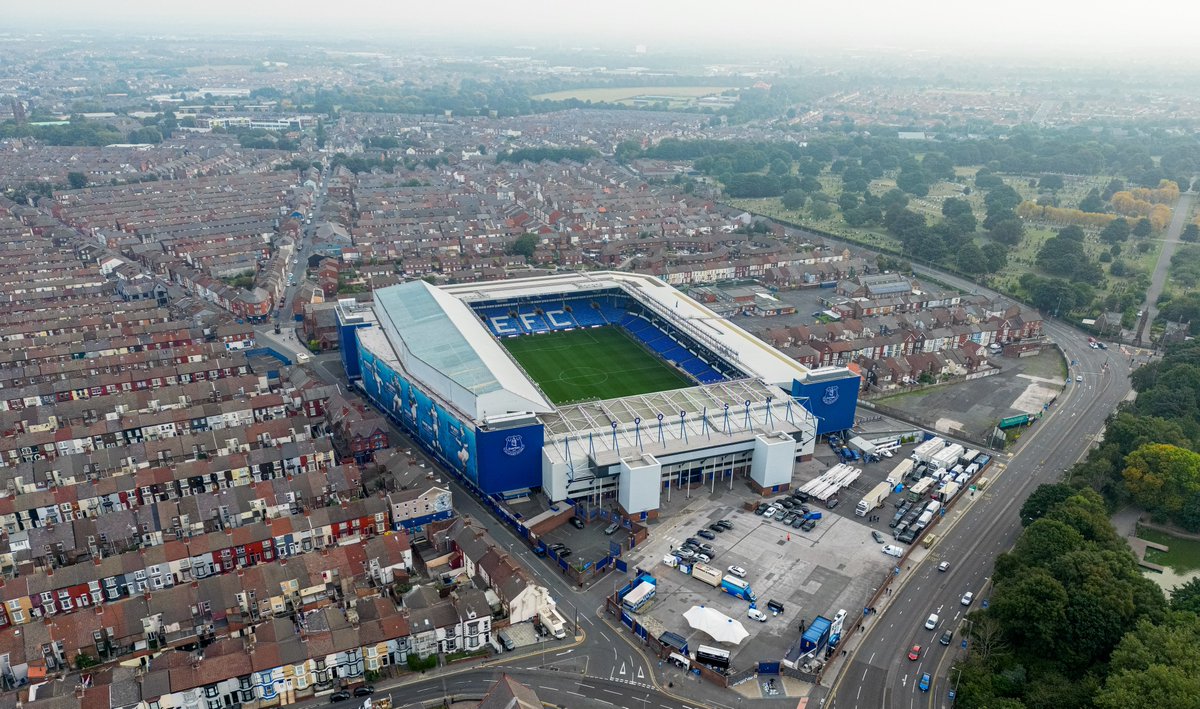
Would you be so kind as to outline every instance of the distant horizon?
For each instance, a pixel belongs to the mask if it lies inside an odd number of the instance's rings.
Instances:
[[[249,36],[347,41],[357,38],[373,44],[437,43],[499,47],[531,44],[546,52],[581,47],[605,52],[630,51],[640,44],[650,53],[703,52],[784,58],[822,52],[922,52],[1016,62],[1062,58],[1109,64],[1123,56],[1134,64],[1191,63],[1186,50],[1194,40],[1189,34],[1200,22],[1200,2],[1172,7],[1170,22],[1156,14],[1132,12],[1123,4],[1069,0],[1012,0],[1004,6],[949,4],[935,0],[912,0],[903,4],[873,0],[814,8],[768,0],[744,0],[735,6],[714,0],[642,2],[634,0],[609,0],[600,12],[582,11],[578,5],[538,0],[510,0],[501,6],[484,0],[464,0],[451,4],[430,3],[416,10],[380,0],[354,0],[313,10],[280,0],[256,0],[252,3],[212,0],[201,5],[169,6],[147,0],[120,0],[115,7],[82,0],[49,0],[6,8],[6,37],[28,33],[89,32],[194,36]]]

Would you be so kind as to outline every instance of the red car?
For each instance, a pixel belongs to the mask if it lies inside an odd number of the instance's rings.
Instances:
[[[914,645],[911,649],[908,654],[908,660],[915,661],[919,660],[921,654],[922,648],[920,645]]]

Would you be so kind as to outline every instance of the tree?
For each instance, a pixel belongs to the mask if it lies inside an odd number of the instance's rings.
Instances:
[[[988,266],[988,272],[996,273],[1004,269],[1007,264],[1007,250],[1004,245],[993,242],[988,242],[982,246],[982,252]]]
[[[969,242],[960,248],[957,253],[956,262],[959,269],[965,273],[972,274],[986,273],[989,269],[989,265],[981,249],[973,242]]]
[[[1061,483],[1041,484],[1030,494],[1021,507],[1020,516],[1022,524],[1027,526],[1044,517],[1075,494],[1075,490],[1067,485]]]
[[[1138,623],[1132,632],[1127,633],[1112,653],[1109,672],[1103,687],[1095,696],[1095,705],[1101,709],[1157,709],[1161,707],[1200,708],[1200,674],[1194,670],[1200,665],[1200,621],[1194,613],[1172,613],[1159,625],[1144,620]]]
[[[1126,489],[1136,502],[1148,511],[1164,513],[1174,519],[1178,519],[1187,502],[1200,494],[1200,455],[1184,448],[1163,444],[1148,444],[1140,447],[1126,457],[1123,475]],[[1188,531],[1196,531],[1194,527]]]
[[[1099,238],[1104,242],[1110,244],[1119,243],[1123,242],[1129,238],[1131,231],[1128,221],[1124,217],[1113,220],[1100,233]]]
[[[1183,584],[1172,588],[1170,604],[1173,611],[1186,611],[1200,615],[1200,577],[1196,577]]]
[[[1062,175],[1052,174],[1048,174],[1042,176],[1038,183],[1038,187],[1043,190],[1057,191],[1064,188],[1064,181]]]
[[[540,242],[539,238],[536,234],[526,233],[518,237],[509,248],[509,254],[525,256],[528,259],[532,259],[535,251]]]
[[[1105,201],[1101,196],[1098,190],[1094,188],[1080,201],[1079,208],[1082,211],[1092,213],[1101,213],[1105,211]]]
[[[1152,231],[1152,226],[1151,221],[1147,218],[1144,217],[1139,219],[1132,229],[1131,234],[1136,237],[1143,238],[1151,235]]]
[[[1200,225],[1193,223],[1188,223],[1185,227],[1180,237],[1182,241],[1191,243],[1200,242]]]
[[[781,201],[782,205],[787,209],[795,211],[802,210],[808,199],[807,195],[804,191],[797,189],[786,191],[782,196]]]
[[[881,205],[885,211],[891,211],[893,208],[898,209],[902,209],[906,207],[909,201],[908,195],[900,189],[892,188],[881,196]]]
[[[67,173],[67,179],[69,184],[72,189],[83,189],[88,183],[88,178],[84,173],[72,171]]]
[[[813,200],[813,201],[809,208],[810,213],[813,218],[819,220],[823,220],[828,218],[832,215],[833,211],[832,207],[826,202],[817,200]]]
[[[1014,217],[1002,220],[992,226],[989,232],[992,239],[1002,244],[1015,245],[1019,243],[1024,235],[1024,227],[1019,218]]]

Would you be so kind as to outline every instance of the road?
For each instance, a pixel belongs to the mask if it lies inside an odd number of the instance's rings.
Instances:
[[[884,609],[865,620],[865,629],[835,682],[827,707],[877,709],[949,706],[950,667],[963,650],[959,633],[966,612],[983,604],[989,591],[988,585],[996,556],[1012,547],[1020,533],[1019,507],[1038,484],[1060,480],[1063,472],[1084,455],[1103,428],[1106,417],[1129,392],[1128,360],[1115,350],[1091,349],[1082,334],[1054,320],[1045,322],[1046,333],[1076,364],[1070,367],[1070,377],[1082,376],[1082,383],[1071,382],[1046,417],[1025,435],[1009,460],[998,460],[1006,469],[991,474],[992,483],[967,510],[954,510],[940,526],[939,541],[925,561],[904,569]],[[926,272],[967,291],[988,291],[960,279]],[[930,673],[933,685],[927,694],[918,689],[921,674]],[[915,644],[923,645],[922,657],[916,662],[907,659],[908,649]],[[937,642],[946,628],[956,631],[953,643],[946,647]],[[926,630],[923,625],[931,612],[941,617],[935,630]],[[977,596],[970,608],[962,606],[959,599],[969,590]],[[951,562],[947,573],[935,570],[940,560]]]
[[[511,668],[470,669],[460,673],[435,676],[417,682],[407,682],[401,687],[389,688],[383,683],[377,684],[376,697],[391,696],[394,707],[421,707],[439,700],[459,697],[476,700],[489,691],[493,684],[505,674],[532,688],[544,702],[549,702],[561,707],[611,708],[618,707],[633,709],[700,709],[700,703],[687,703],[655,690],[568,673]],[[347,709],[363,705],[363,699],[350,699],[336,704],[315,700],[298,705],[302,707],[335,706]]]
[[[1151,327],[1158,314],[1157,301],[1164,289],[1169,270],[1171,259],[1179,243],[1179,238],[1191,212],[1193,193],[1188,192],[1181,194],[1174,210],[1172,220],[1165,237],[1163,247],[1156,264],[1143,306],[1143,317],[1139,320],[1135,343],[1148,344]]]

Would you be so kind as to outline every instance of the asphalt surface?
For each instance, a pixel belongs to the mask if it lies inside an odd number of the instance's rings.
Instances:
[[[1169,270],[1171,260],[1179,243],[1179,238],[1190,214],[1194,193],[1187,192],[1181,195],[1174,209],[1173,217],[1164,240],[1163,248],[1159,255],[1145,299],[1143,309],[1144,317],[1139,321],[1136,341],[1144,342],[1148,339],[1152,324],[1158,315],[1157,301],[1164,289]]]
[[[865,620],[861,638],[851,636],[849,661],[842,666],[825,707],[879,709],[949,706],[953,677],[949,676],[952,663],[965,652],[959,630],[966,631],[964,615],[986,602],[995,557],[1012,547],[1020,533],[1019,509],[1030,492],[1039,484],[1060,480],[1064,472],[1085,454],[1103,428],[1106,417],[1129,392],[1128,361],[1118,350],[1091,349],[1082,333],[1049,319],[1045,324],[1046,334],[1062,347],[1068,359],[1078,363],[1070,367],[1071,381],[1047,416],[1024,435],[1012,457],[1001,456],[988,474],[992,482],[966,510],[953,510],[938,528],[940,540],[928,556],[900,571],[886,604]],[[977,286],[938,273],[937,278],[968,290],[982,290]],[[920,643],[923,655],[916,662],[906,659],[910,646]],[[954,641],[947,647],[937,641],[947,627],[955,631]],[[917,687],[922,673],[930,673],[933,684],[927,693]],[[931,612],[941,617],[935,630],[925,630],[924,623]],[[964,607],[959,601],[967,590],[976,594],[971,607]],[[951,562],[948,572],[935,570],[941,559]],[[1081,383],[1073,382],[1076,375],[1084,377]]]

